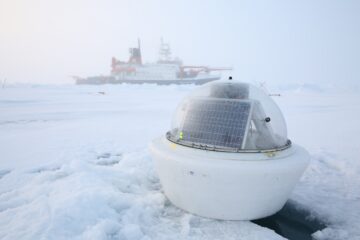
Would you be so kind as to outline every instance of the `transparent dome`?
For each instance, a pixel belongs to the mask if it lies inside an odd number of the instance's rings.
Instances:
[[[238,152],[247,151],[267,151],[280,150],[288,147],[292,144],[287,138],[287,130],[284,118],[280,110],[276,104],[268,95],[258,88],[250,84],[233,81],[217,81],[206,84],[196,89],[181,102],[176,111],[173,118],[171,129],[167,134],[167,138],[171,141],[182,145],[209,150]]]

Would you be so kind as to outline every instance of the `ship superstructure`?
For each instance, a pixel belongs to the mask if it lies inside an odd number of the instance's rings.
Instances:
[[[155,63],[148,63],[144,64],[142,60],[141,47],[140,41],[138,38],[138,47],[129,49],[130,56],[127,62],[118,60],[113,56],[111,63],[111,74],[108,76],[99,76],[84,78],[76,78],[76,84],[90,84],[123,83],[140,84],[145,83],[168,84],[192,84],[190,83],[201,84],[220,79],[221,76],[219,72],[225,70],[232,70],[229,68],[210,68],[206,66],[190,66],[184,65],[180,59],[176,58],[172,59],[170,46],[161,39],[161,42],[159,52],[159,60]],[[216,74],[211,72],[217,72]]]

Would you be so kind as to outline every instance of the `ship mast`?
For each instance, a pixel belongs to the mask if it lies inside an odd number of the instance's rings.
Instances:
[[[161,38],[161,42],[159,52],[159,62],[170,62],[171,60],[171,52],[170,45],[168,43],[164,43],[163,38]]]
[[[130,54],[129,63],[138,64],[142,65],[140,64],[142,64],[141,49],[140,40],[138,37],[138,48],[130,48],[129,50]]]
[[[142,64],[142,60],[141,49],[141,45],[140,38],[138,38],[138,44],[139,58],[139,64]]]

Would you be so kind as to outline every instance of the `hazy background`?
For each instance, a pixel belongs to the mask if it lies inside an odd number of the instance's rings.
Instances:
[[[80,0],[49,1],[45,0],[0,0],[0,80],[6,77],[8,82],[71,83],[70,75],[86,76],[110,73],[110,57],[115,56],[124,60],[128,60],[128,48],[137,45],[137,38],[141,37],[143,58],[146,63],[157,60],[160,37],[171,44],[174,56],[179,56],[187,65],[194,64],[234,68],[233,74],[237,79],[249,81],[266,81],[272,83],[306,83],[329,84],[344,83],[357,86],[360,76],[360,1],[338,0],[258,1],[204,1],[188,0],[170,1],[148,0],[137,1],[115,0],[98,1]]]

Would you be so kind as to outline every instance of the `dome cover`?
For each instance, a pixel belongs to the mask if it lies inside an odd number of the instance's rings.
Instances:
[[[272,99],[260,89],[252,85],[245,83],[229,81],[216,81],[204,85],[195,90],[180,103],[174,116],[171,129],[166,135],[169,140],[175,143],[195,148],[199,148],[208,150],[238,152],[257,151],[271,151],[284,149],[290,146],[291,142],[287,138],[287,134],[286,123],[280,110]]]

